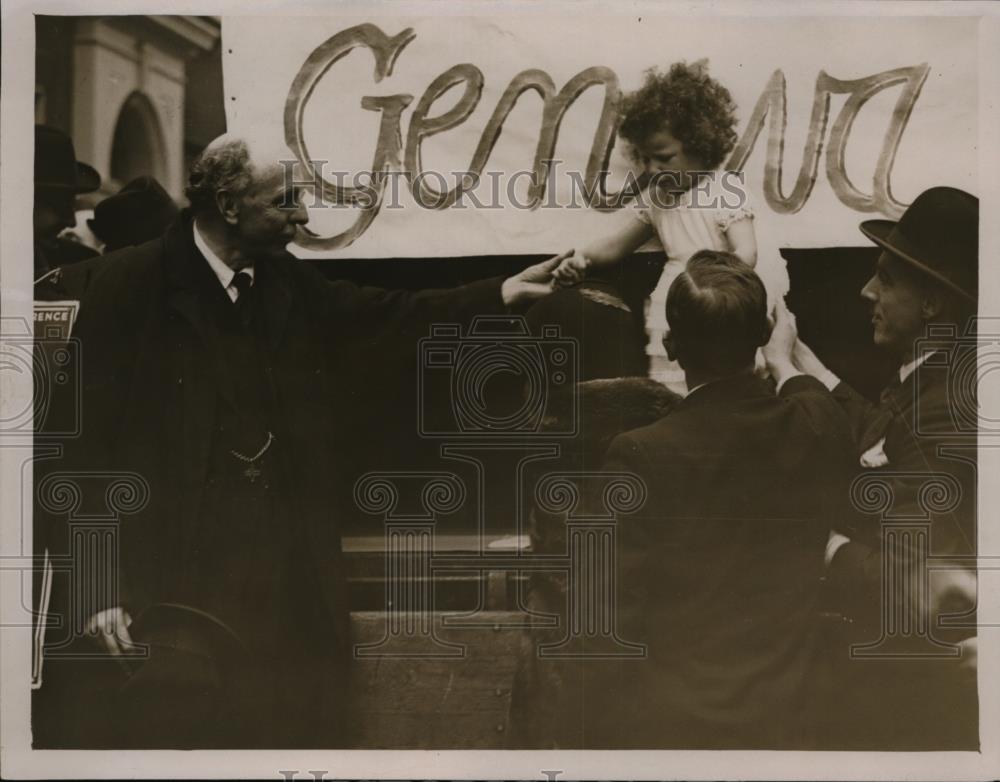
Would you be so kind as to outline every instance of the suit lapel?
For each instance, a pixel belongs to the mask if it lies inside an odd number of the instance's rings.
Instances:
[[[226,297],[218,280],[194,244],[192,221],[181,219],[167,238],[167,258],[168,303],[193,329],[201,339],[209,359],[208,363],[216,379],[219,391],[231,404],[235,404],[235,391],[225,355],[221,348],[216,327],[212,321],[211,310],[219,304],[219,297]]]
[[[255,318],[259,318],[261,333],[268,348],[273,352],[278,348],[284,335],[291,309],[292,297],[289,281],[277,263],[268,259],[255,261]]]
[[[897,434],[910,431],[913,427],[918,405],[917,394],[925,395],[932,385],[941,381],[933,379],[937,372],[931,370],[931,365],[924,364],[916,368],[902,383],[898,382],[898,377],[883,390],[878,404],[874,404],[844,383],[837,384],[832,393],[847,414],[857,443],[859,455],[864,455],[884,437],[894,439]]]
[[[887,438],[892,430],[898,428],[901,434],[910,432],[914,424],[913,415],[918,389],[917,383],[919,378],[922,385],[926,385],[928,381],[925,374],[916,369],[901,383],[890,384],[882,393],[880,401],[868,419],[860,441],[860,452],[865,453],[883,438]]]

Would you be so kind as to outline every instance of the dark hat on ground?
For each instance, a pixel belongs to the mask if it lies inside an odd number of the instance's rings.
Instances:
[[[179,214],[179,209],[157,180],[149,176],[141,176],[126,184],[118,193],[103,200],[95,208],[93,218],[87,221],[94,234],[106,245],[106,252],[126,247],[141,244],[162,235]]]
[[[973,301],[978,301],[978,247],[979,201],[969,193],[950,187],[935,187],[921,193],[905,211],[898,222],[886,220],[870,220],[860,223],[860,230],[877,244],[952,290]]]
[[[180,604],[158,603],[145,608],[129,627],[129,633],[135,643],[148,647],[148,655],[138,666],[123,686],[123,691],[136,692],[143,689],[200,690],[219,686],[230,662],[245,655],[245,647],[234,631],[214,616],[196,608]]]
[[[123,748],[195,748],[210,743],[219,729],[218,723],[233,695],[234,682],[232,674],[246,657],[246,649],[236,633],[217,618],[196,608],[177,604],[162,603],[149,606],[130,624],[129,633],[135,643],[146,647],[146,657],[128,662],[133,671],[115,695],[115,713],[120,725],[119,740]]]
[[[85,193],[97,190],[101,183],[101,177],[94,168],[77,160],[72,141],[69,136],[58,129],[42,125],[35,125],[35,136],[34,184],[36,188],[43,188],[65,190],[74,193]]]

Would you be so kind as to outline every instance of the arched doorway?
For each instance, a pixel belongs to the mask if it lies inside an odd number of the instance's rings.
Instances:
[[[158,117],[151,101],[139,91],[132,93],[123,103],[115,128],[112,144],[110,172],[112,178],[121,186],[140,175],[151,175],[164,184],[166,175],[165,145]]]

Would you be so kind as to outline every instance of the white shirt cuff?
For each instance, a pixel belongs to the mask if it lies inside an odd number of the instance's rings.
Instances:
[[[837,385],[841,382],[839,377],[828,369],[825,368],[815,376],[825,387],[832,392]]]
[[[837,385],[841,382],[840,378],[828,369],[824,368],[820,373],[812,375],[823,384],[826,388],[832,392]],[[801,376],[808,373],[799,372],[798,373],[787,375],[777,384],[776,392],[780,394],[782,388],[786,382],[794,377]]]
[[[806,373],[799,372],[787,375],[781,379],[778,383],[776,387],[776,393],[780,394],[781,391],[786,382],[792,378],[801,376]]]

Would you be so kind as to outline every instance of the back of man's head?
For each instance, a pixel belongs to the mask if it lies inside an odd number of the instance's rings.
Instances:
[[[752,368],[756,349],[767,342],[771,333],[767,318],[767,298],[765,289],[758,275],[738,257],[728,252],[701,250],[690,258],[685,269],[671,285],[666,302],[666,315],[669,326],[668,349],[685,370],[721,376],[729,375]]]
[[[235,195],[240,195],[248,190],[253,180],[254,168],[251,161],[249,147],[243,139],[223,135],[211,142],[195,160],[189,172],[185,193],[195,214],[206,214],[214,212],[216,208],[216,195],[219,190],[226,190]]]

